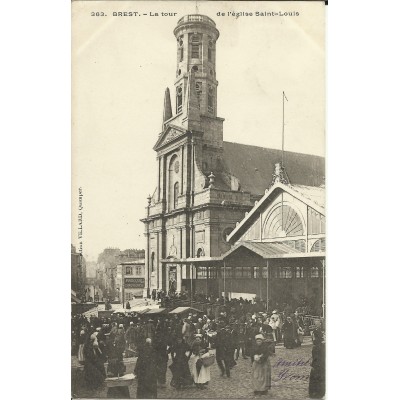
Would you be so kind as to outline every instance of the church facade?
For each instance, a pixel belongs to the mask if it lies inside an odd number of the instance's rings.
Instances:
[[[206,16],[197,14],[182,17],[174,30],[177,45],[176,58],[175,97],[172,103],[169,88],[165,90],[163,122],[153,150],[157,153],[158,172],[155,192],[148,198],[146,215],[142,220],[145,226],[146,245],[145,272],[145,289],[148,294],[154,289],[200,291],[221,295],[221,257],[232,249],[232,242],[229,238],[237,225],[264,195],[274,173],[275,164],[282,158],[279,150],[246,145],[224,141],[223,120],[218,114],[218,86],[216,66],[218,31],[213,20]],[[285,167],[292,183],[318,187],[324,182],[324,158],[285,151]]]

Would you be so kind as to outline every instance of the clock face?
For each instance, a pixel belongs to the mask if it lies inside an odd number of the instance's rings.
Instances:
[[[174,169],[175,173],[178,173],[179,171],[179,161],[176,161],[174,164]]]

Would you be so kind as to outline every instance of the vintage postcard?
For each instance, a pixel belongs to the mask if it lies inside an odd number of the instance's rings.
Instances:
[[[325,276],[325,2],[314,1],[72,1],[72,195],[71,282],[71,397],[76,398],[225,398],[318,399],[325,397]]]

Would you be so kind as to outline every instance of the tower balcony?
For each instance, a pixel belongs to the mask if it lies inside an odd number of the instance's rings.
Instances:
[[[252,203],[250,193],[246,192],[238,192],[211,188],[207,188],[200,192],[194,194],[194,206],[202,205],[207,204],[219,204],[229,206],[246,206],[251,207],[255,204]]]
[[[191,15],[187,15],[180,18],[177,25],[179,25],[188,22],[200,22],[207,23],[215,27],[216,27],[216,25],[214,21],[210,18],[206,16],[198,14],[193,14]]]
[[[204,15],[196,14],[190,14],[192,15],[187,15],[180,18],[174,30],[174,35],[177,37],[184,32],[190,31],[192,30],[206,33],[214,35],[214,40],[217,40],[219,36],[219,32],[216,27],[216,23],[210,18]]]

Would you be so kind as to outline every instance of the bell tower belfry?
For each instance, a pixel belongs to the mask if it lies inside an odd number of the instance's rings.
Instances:
[[[184,96],[188,83],[188,78],[191,71],[194,75],[196,94],[199,102],[200,114],[211,117],[217,116],[217,89],[218,83],[216,79],[216,44],[219,34],[215,24],[209,17],[197,14],[182,17],[173,31],[177,41],[177,65],[175,85],[176,91],[176,115],[180,112],[184,104]]]
[[[185,158],[180,160],[184,176],[180,178],[181,195],[189,193],[192,197],[194,193],[204,189],[209,183],[208,177],[212,171],[216,172],[221,166],[223,139],[223,118],[217,117],[217,92],[218,82],[216,78],[216,46],[219,36],[219,32],[214,21],[208,17],[197,13],[180,18],[173,32],[176,40],[176,60],[175,95],[167,88],[165,92],[162,130],[154,147],[158,157],[169,158],[168,154],[177,150],[181,152],[180,147],[183,143],[183,151]],[[159,168],[157,201],[166,201],[164,209],[168,209],[168,194],[171,190],[165,180],[168,165]],[[186,207],[190,206],[187,201]]]

